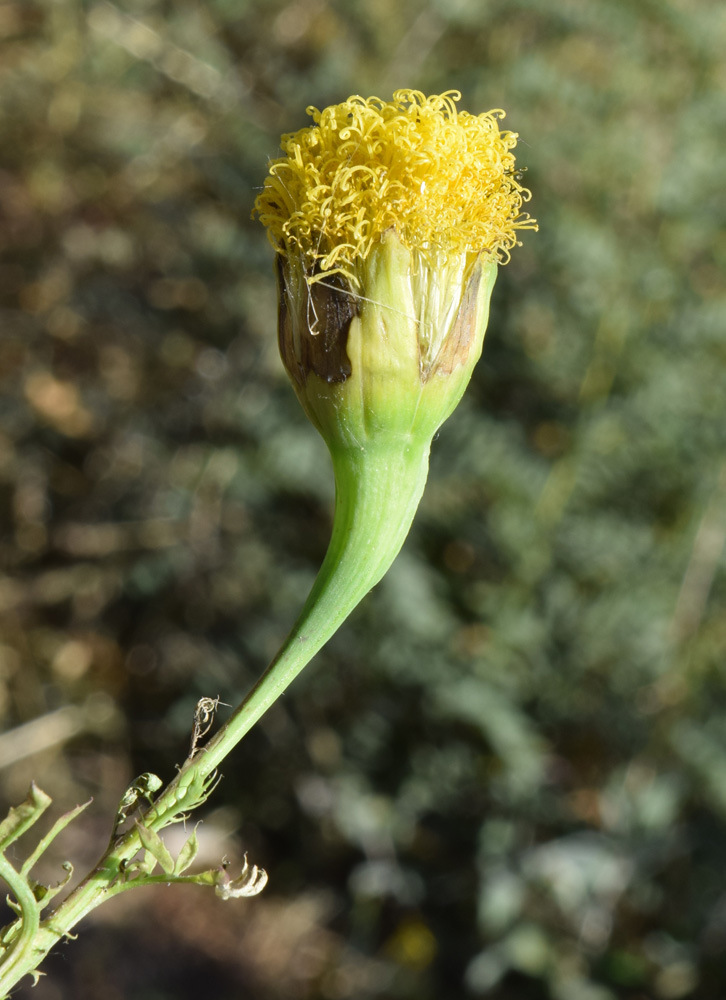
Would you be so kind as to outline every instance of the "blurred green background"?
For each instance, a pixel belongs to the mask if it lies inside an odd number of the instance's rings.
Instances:
[[[465,401],[435,441],[429,487],[407,545],[388,576],[231,758],[200,833],[206,862],[249,857],[270,871],[270,887],[256,900],[223,903],[200,888],[145,890],[100,908],[48,963],[34,1000],[187,1000],[443,1000],[484,997],[500,1000],[722,1000],[726,992],[726,392],[726,194],[726,6],[717,0],[292,0],[75,0],[0,2],[0,619],[0,792],[7,805],[22,798],[32,777],[65,809],[93,794],[94,803],[57,846],[84,871],[105,847],[117,799],[140,770],[170,776],[186,754],[194,702],[204,694],[235,704],[265,666],[298,613],[324,552],[331,524],[332,482],[326,451],[302,415],[277,358],[272,250],[249,212],[281,133],[306,125],[305,107],[412,86],[431,93],[460,88],[467,111],[506,108],[541,226],[500,273],[483,357]]]

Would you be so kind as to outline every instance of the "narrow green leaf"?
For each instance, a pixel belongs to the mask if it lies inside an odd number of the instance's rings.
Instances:
[[[83,811],[90,805],[93,799],[89,799],[88,801],[77,806],[59,818],[48,833],[40,840],[36,848],[26,860],[20,870],[22,875],[27,875],[50,845],[57,835],[79,815]]]
[[[4,953],[18,934],[20,927],[20,920],[16,920],[4,926],[0,931],[0,945],[2,948]],[[2,955],[0,955],[0,963],[2,960]]]
[[[4,850],[18,838],[35,823],[52,802],[51,797],[41,790],[35,783],[31,783],[28,795],[22,803],[10,809],[7,815],[0,823],[0,851]]]
[[[6,904],[17,916],[22,917],[22,906],[9,896],[6,896],[5,900]]]
[[[158,862],[151,851],[146,850],[143,854],[143,857],[131,867],[136,869],[136,871],[146,875],[151,875]]]
[[[189,868],[195,859],[199,848],[198,840],[195,827],[191,835],[181,849],[177,858],[174,868],[174,875],[180,875]]]
[[[138,830],[140,839],[144,848],[154,857],[166,874],[172,874],[174,871],[174,862],[170,853],[157,833],[137,821],[136,825]]]
[[[58,881],[54,886],[44,887],[46,890],[42,897],[42,905],[41,909],[45,908],[60,891],[67,886],[72,877],[74,869],[72,864],[67,861],[62,864],[62,869],[66,872],[65,876]],[[39,898],[36,891],[36,898]]]

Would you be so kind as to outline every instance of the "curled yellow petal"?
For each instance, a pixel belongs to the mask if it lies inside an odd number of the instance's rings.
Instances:
[[[476,116],[456,109],[460,94],[455,91],[429,97],[415,90],[398,90],[390,102],[357,96],[322,110],[307,108],[315,124],[281,137],[282,158],[275,159],[254,207],[278,252],[301,257],[307,274],[318,277],[335,269],[359,285],[358,267],[388,230],[394,230],[405,248],[425,253],[471,252],[506,261],[520,230],[538,228],[522,207],[531,195],[521,184],[513,152],[518,135],[498,127],[505,112],[496,110]]]

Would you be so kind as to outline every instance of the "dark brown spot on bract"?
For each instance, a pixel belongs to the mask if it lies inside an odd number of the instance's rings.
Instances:
[[[351,375],[351,365],[346,352],[347,340],[351,321],[359,312],[359,302],[340,275],[335,275],[307,286],[304,301],[292,302],[285,276],[285,265],[282,256],[277,256],[277,268],[279,295],[278,332],[280,353],[285,366],[298,385],[303,385],[310,372],[330,383],[343,382]],[[291,308],[304,311],[297,324],[293,323]]]

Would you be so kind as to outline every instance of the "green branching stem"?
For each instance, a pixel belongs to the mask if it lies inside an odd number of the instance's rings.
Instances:
[[[365,595],[385,574],[405,540],[424,488],[428,470],[429,444],[403,437],[363,449],[341,448],[332,451],[336,482],[336,509],[330,546],[301,615],[274,661],[214,738],[194,752],[167,787],[141,815],[141,822],[147,830],[159,831],[203,803],[213,786],[218,766],[326,642]],[[19,937],[13,943],[12,961],[0,962],[0,998],[7,997],[8,991],[23,975],[32,974],[55,943],[68,934],[81,919],[103,901],[133,886],[171,879],[145,873],[129,875],[129,865],[144,847],[141,838],[138,823],[113,841],[97,866],[49,916],[39,922],[38,907],[27,884],[6,861],[0,871],[19,901],[24,916]]]
[[[12,975],[14,969],[21,966],[27,953],[31,952],[34,939],[38,932],[40,920],[38,903],[27,880],[22,877],[4,855],[0,853],[0,875],[10,888],[20,908],[20,916],[17,933],[8,944],[6,952],[2,957],[2,973]],[[22,969],[18,978],[28,970]]]

